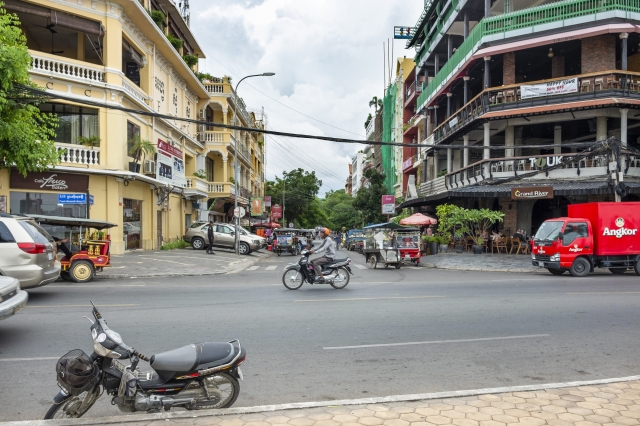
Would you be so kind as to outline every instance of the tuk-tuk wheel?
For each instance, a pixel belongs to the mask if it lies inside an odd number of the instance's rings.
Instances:
[[[68,271],[61,271],[60,273],[60,277],[65,281],[71,281],[70,275]]]
[[[281,251],[279,248],[276,252],[277,256],[281,256]]]
[[[86,260],[78,260],[73,263],[69,271],[69,275],[72,281],[79,283],[87,282],[92,280],[95,274],[95,271],[92,263]]]
[[[376,269],[377,263],[377,258],[375,254],[369,256],[368,262],[371,269]]]

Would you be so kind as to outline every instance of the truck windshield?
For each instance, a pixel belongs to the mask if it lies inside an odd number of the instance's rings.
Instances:
[[[539,241],[554,241],[558,238],[564,222],[560,221],[549,221],[543,223],[539,229],[534,237],[534,240]]]

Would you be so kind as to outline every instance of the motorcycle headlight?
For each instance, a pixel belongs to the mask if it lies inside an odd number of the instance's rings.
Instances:
[[[560,261],[560,255],[561,254],[557,253],[555,254],[550,257],[550,261]]]

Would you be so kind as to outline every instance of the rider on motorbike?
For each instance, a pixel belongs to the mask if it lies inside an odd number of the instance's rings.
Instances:
[[[330,237],[329,239],[330,231],[328,228],[322,228],[319,233],[321,239],[323,240],[320,246],[316,249],[311,251],[312,255],[313,254],[325,251],[327,253],[323,256],[315,259],[311,262],[313,266],[317,280],[320,282],[324,281],[324,278],[322,274],[322,265],[324,265],[333,262],[335,258],[335,243]]]

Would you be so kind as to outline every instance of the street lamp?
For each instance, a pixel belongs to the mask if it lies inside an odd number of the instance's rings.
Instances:
[[[234,214],[238,208],[238,195],[239,191],[238,184],[239,179],[238,166],[237,130],[234,127],[234,187],[235,191],[234,198]],[[234,95],[235,110],[233,122],[233,126],[237,126],[238,104],[238,97],[237,93],[238,87],[242,81],[248,78],[253,77],[267,76],[268,77],[276,75],[272,72],[267,72],[267,73],[245,76],[236,85]],[[234,240],[235,253],[239,255],[238,234],[239,215],[235,216],[234,236]]]

